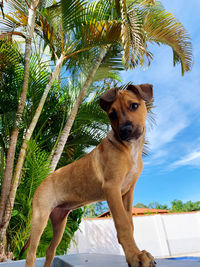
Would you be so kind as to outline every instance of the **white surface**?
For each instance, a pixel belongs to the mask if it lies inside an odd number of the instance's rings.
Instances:
[[[165,257],[181,255],[188,255],[196,253],[200,253],[200,212],[196,212],[192,213],[172,214],[159,215],[137,216],[133,217],[135,233],[135,239],[138,246],[141,250],[144,249],[148,251],[156,257]],[[116,236],[116,232],[113,221],[112,219],[96,219],[92,220],[82,220],[80,227],[80,231],[76,231],[75,238],[76,245],[72,244],[68,253],[100,253],[111,254],[124,255],[122,248],[118,243]]]

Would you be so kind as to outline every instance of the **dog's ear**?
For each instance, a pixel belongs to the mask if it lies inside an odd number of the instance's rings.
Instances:
[[[129,86],[125,89],[132,91],[137,94],[139,94],[140,97],[144,100],[148,102],[151,102],[153,99],[153,85],[146,83],[147,84],[133,85],[129,84],[131,85],[127,85]]]
[[[109,90],[100,97],[100,106],[104,111],[108,111],[108,110],[110,106],[115,100],[116,99],[119,88],[115,87],[117,88],[114,88]]]

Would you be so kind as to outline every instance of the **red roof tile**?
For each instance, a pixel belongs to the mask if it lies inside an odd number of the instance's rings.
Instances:
[[[169,210],[154,209],[148,208],[132,208],[132,215],[139,215],[154,214],[164,214],[169,213]],[[98,218],[107,217],[111,216],[110,211],[108,211],[98,216]]]

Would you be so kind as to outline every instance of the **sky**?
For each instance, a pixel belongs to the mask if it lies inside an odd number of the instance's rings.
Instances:
[[[173,67],[173,56],[171,48],[164,46],[159,46],[155,45],[150,48],[154,55],[154,59],[148,69],[143,69],[139,68],[129,71],[122,72],[123,82],[128,82],[132,81],[134,84],[149,83],[153,84],[154,88],[154,116],[156,123],[152,129],[147,122],[147,137],[149,144],[150,152],[148,156],[144,158],[144,167],[143,172],[137,183],[134,194],[134,204],[139,203],[148,204],[154,202],[170,205],[171,201],[178,199],[184,202],[189,201],[200,201],[200,44],[200,18],[199,14],[200,8],[200,0],[175,0],[171,1],[165,0],[161,1],[166,10],[174,14],[183,25],[189,33],[192,39],[194,60],[192,71],[188,72],[181,76],[181,66]]]

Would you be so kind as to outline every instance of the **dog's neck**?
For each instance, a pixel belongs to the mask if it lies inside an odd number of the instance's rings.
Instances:
[[[112,130],[108,133],[107,137],[110,142],[114,144],[118,144],[117,143],[128,148],[131,151],[134,147],[137,148],[138,151],[141,150],[141,152],[145,141],[145,129],[142,135],[137,139],[133,139],[130,141],[123,141],[115,134],[113,130]]]

